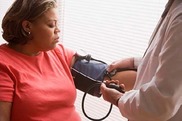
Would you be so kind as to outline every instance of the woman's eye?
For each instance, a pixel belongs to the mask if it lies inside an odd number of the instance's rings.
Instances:
[[[50,24],[48,25],[50,28],[54,28],[56,26],[54,24]]]

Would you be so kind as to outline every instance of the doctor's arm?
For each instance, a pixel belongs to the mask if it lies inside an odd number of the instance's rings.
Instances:
[[[177,114],[177,113],[180,108],[181,104],[182,80],[181,82],[182,76],[182,68],[181,64],[182,60],[181,52],[182,42],[181,40],[182,36],[181,31],[182,33],[182,17],[180,13],[173,21],[171,21],[170,25],[166,31],[164,38],[163,45],[161,48],[159,55],[161,56],[155,58],[158,58],[159,64],[154,76],[153,77],[150,82],[147,83],[142,85],[138,90],[132,90],[126,93],[122,96],[121,97],[118,104],[119,109],[123,116],[131,120],[134,119],[143,120],[152,119],[156,121],[161,120],[165,121],[168,120]]]

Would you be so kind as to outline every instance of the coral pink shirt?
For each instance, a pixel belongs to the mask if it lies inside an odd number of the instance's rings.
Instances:
[[[49,51],[45,52],[41,52],[38,56],[28,56],[17,52],[7,47],[8,45],[4,44],[0,46],[0,101],[12,102],[11,121],[63,121],[61,120],[68,121],[79,121],[81,120],[79,116],[75,110],[74,104],[76,96],[76,91],[72,77],[70,71],[70,66],[71,62],[74,52],[68,49],[64,48],[61,44],[57,45],[56,49]]]

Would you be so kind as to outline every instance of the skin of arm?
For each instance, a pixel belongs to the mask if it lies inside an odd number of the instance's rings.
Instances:
[[[113,80],[118,80],[119,82],[119,84],[124,84],[125,88],[125,91],[128,91],[132,89],[135,83],[137,72],[132,70],[128,70],[124,71],[118,72],[113,76],[110,78]],[[114,62],[110,64],[107,70],[109,71],[107,72],[110,72],[115,69],[120,68],[126,68],[133,69],[134,67],[134,59],[132,58],[127,58],[125,59],[119,60]],[[109,78],[107,77],[105,77],[104,80],[109,80]]]
[[[73,67],[74,63],[75,63],[76,59],[75,55],[74,55],[71,62],[71,67],[69,68]]]
[[[109,66],[107,70],[110,72],[115,69],[120,68],[124,68],[133,69],[134,67],[134,58],[125,58],[127,59],[123,59],[116,61],[112,62]]]
[[[127,91],[132,89],[135,83],[137,73],[136,71],[128,70],[129,71],[125,71],[117,72],[112,78],[112,80],[118,80],[119,82],[119,84],[123,84],[125,89],[125,91]],[[107,88],[105,84],[103,82],[101,85],[101,92],[103,96],[104,100],[105,100],[117,106],[118,100],[123,94],[116,90],[115,89]],[[133,69],[134,67],[134,59],[132,58],[128,58],[124,59],[117,61],[114,62],[109,65],[108,70],[110,72],[115,69],[120,68],[126,68]],[[107,77],[103,78],[106,80],[109,80],[109,78]]]
[[[129,90],[133,89],[133,87],[135,83],[136,77],[136,73],[138,72],[134,71],[124,71],[116,73],[116,75],[115,75],[110,79],[114,80],[118,80],[119,81],[119,85],[122,84],[124,84],[125,90],[125,91],[129,91]],[[104,80],[109,80],[109,78],[107,77],[105,77]]]
[[[13,103],[7,102],[0,101],[0,121],[10,121],[10,117],[12,104]]]

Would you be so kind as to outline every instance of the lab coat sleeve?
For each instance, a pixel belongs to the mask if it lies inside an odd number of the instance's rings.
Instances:
[[[159,64],[155,73],[153,77],[149,82],[142,85],[139,89],[130,91],[125,93],[120,99],[118,105],[119,108],[122,115],[127,118],[131,121],[165,121],[173,117],[180,107],[182,103],[182,94],[181,96],[182,90],[182,15],[181,13],[176,16],[170,19],[167,27],[165,33],[164,39],[160,53],[158,58]]]
[[[141,62],[142,58],[140,57],[134,57],[134,68],[136,68],[137,69]]]

